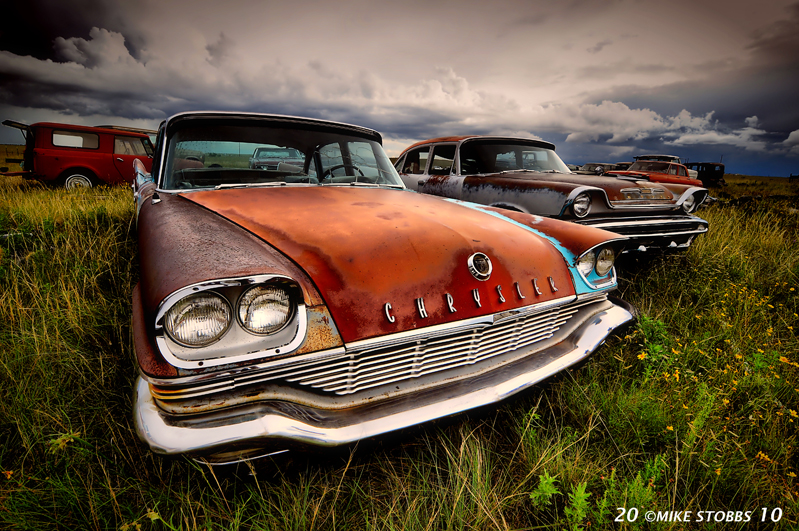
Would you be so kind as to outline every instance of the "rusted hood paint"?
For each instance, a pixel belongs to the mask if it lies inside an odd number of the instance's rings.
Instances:
[[[604,190],[610,202],[622,201],[626,199],[622,193],[623,189],[637,188],[662,189],[671,195],[666,187],[661,184],[644,180],[622,179],[616,177],[569,174],[523,172],[525,173],[512,173],[466,176],[463,187],[475,189],[487,186],[498,187],[502,190],[524,192],[531,190],[542,189],[554,190],[566,196],[573,190],[583,186],[595,187]],[[677,200],[673,197],[672,202]]]
[[[308,274],[326,303],[343,339],[347,342],[454,321],[520,307],[574,294],[575,290],[568,267],[559,251],[550,242],[508,220],[436,198],[399,190],[346,187],[292,187],[261,189],[235,189],[186,193],[182,197],[204,207],[241,226],[281,251]],[[467,260],[475,251],[485,253],[492,260],[493,272],[489,281],[478,281],[468,271]],[[603,231],[589,231],[586,239],[595,244],[614,236]],[[536,295],[532,282],[536,278],[542,295]],[[454,312],[449,309],[447,294],[452,297]],[[549,276],[558,291],[551,290]],[[477,290],[479,306],[472,290]]]
[[[701,180],[665,173],[649,171],[634,170],[632,171],[617,171],[609,172],[608,175],[652,181],[645,184],[650,186],[654,183],[658,183],[663,184],[667,183],[702,187],[703,184]]]
[[[211,280],[265,274],[287,275],[299,282],[307,306],[323,305],[322,299],[305,273],[278,251],[234,224],[219,217],[176,195],[161,192],[155,204],[150,195],[142,201],[138,222],[139,259],[141,266],[141,295],[144,312],[149,317],[153,317],[161,301],[175,291],[188,285]]]

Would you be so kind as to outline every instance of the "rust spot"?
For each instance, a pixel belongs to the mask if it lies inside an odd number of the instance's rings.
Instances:
[[[332,320],[330,318],[327,309],[323,306],[307,308],[308,316],[308,331],[304,342],[297,351],[291,353],[294,355],[334,348],[342,345],[342,340],[336,329],[335,325],[331,325]]]

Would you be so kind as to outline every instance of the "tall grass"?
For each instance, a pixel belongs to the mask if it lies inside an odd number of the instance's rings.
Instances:
[[[797,526],[796,436],[799,419],[799,297],[799,217],[788,203],[753,203],[742,206],[716,205],[701,212],[712,228],[686,254],[628,260],[620,267],[621,295],[643,312],[637,326],[605,345],[582,367],[569,371],[507,403],[337,452],[292,456],[233,470],[209,470],[186,460],[158,458],[139,445],[130,415],[131,387],[136,371],[130,344],[130,294],[137,277],[133,205],[127,188],[112,188],[70,193],[6,181],[0,188],[0,529],[378,529],[679,529],[705,526],[670,522],[645,523],[645,511],[752,511],[758,527],[762,507],[783,509],[782,522],[769,528]],[[615,523],[619,507],[639,509],[636,522]]]

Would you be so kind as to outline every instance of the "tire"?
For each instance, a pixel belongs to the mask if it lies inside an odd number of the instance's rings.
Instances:
[[[75,172],[77,173],[69,173],[64,180],[64,189],[71,190],[82,188],[91,188],[95,185],[93,179],[85,173]]]

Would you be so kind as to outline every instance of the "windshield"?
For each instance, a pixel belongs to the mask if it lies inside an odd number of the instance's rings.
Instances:
[[[643,171],[661,173],[668,173],[669,168],[670,164],[665,162],[643,161],[635,161],[628,169],[628,171]]]
[[[379,143],[334,128],[326,129],[271,123],[253,125],[251,121],[243,120],[241,125],[231,125],[230,120],[223,125],[195,125],[190,123],[176,132],[169,138],[161,185],[162,189],[185,189],[300,184],[340,185],[359,184],[403,187],[402,182]]]
[[[496,141],[489,140],[485,141],[472,141],[464,142],[460,149],[461,174],[494,173],[505,171],[521,171],[525,170],[542,172],[551,171],[566,173],[570,173],[570,171],[553,150],[529,144],[522,143],[516,144],[501,140]]]

